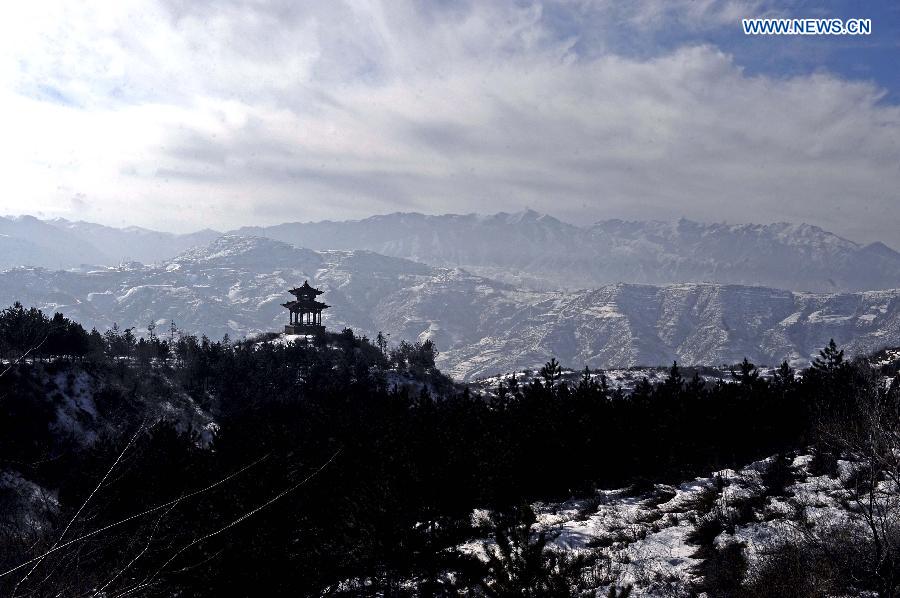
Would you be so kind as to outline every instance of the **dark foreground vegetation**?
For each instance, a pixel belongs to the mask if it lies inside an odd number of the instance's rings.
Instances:
[[[812,445],[819,467],[832,468],[841,452],[855,448],[884,465],[872,469],[868,486],[890,477],[900,391],[864,362],[849,363],[833,344],[800,376],[785,365],[768,381],[747,361],[735,369],[735,383],[708,385],[698,378],[684,379],[676,366],[660,385],[643,384],[626,397],[587,372],[578,384],[562,384],[554,361],[541,370],[542,379],[521,387],[511,378],[487,401],[452,383],[434,368],[435,348],[429,343],[388,348],[346,331],[301,343],[217,342],[174,334],[137,340],[130,331],[86,332],[78,324],[15,305],[0,316],[0,473],[0,596],[172,596],[419,595],[566,596],[583,588],[582,561],[544,550],[546,539],[529,535],[529,500],[565,498],[602,487],[680,480]],[[852,588],[894,595],[900,582],[897,534],[886,528],[872,531],[877,542],[853,566]],[[707,591],[714,595],[759,595],[750,582],[712,583],[726,568],[729,555],[710,548]],[[494,536],[500,551],[485,562],[456,549],[464,541]],[[801,551],[773,564],[807,575],[803,562],[815,553]],[[71,400],[77,385],[90,387],[90,401],[73,411]],[[192,410],[208,414],[216,425],[203,428],[185,414]],[[474,508],[489,508],[494,516],[479,523],[471,517]],[[24,488],[49,494],[23,498]],[[61,422],[60,410],[76,415]],[[885,433],[875,442],[873,428]]]

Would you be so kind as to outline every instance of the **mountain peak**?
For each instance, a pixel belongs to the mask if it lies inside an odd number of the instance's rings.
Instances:
[[[258,267],[262,269],[304,267],[321,262],[321,256],[313,251],[296,247],[288,243],[258,236],[224,235],[207,244],[189,249],[170,261],[172,263],[184,264],[188,263],[224,267],[232,266],[251,267]]]
[[[869,255],[875,255],[889,259],[896,260],[900,260],[900,253],[883,243],[878,241],[876,241],[864,246],[862,252]]]
[[[511,213],[500,212],[494,216],[500,218],[511,224],[518,224],[528,222],[536,222],[546,217],[546,215],[529,208],[525,208],[527,209]]]

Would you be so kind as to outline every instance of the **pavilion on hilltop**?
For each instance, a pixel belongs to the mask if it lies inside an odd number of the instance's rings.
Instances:
[[[308,335],[322,333],[326,329],[322,324],[322,311],[330,306],[316,300],[317,295],[321,295],[324,291],[311,287],[306,280],[303,285],[297,288],[288,290],[296,299],[281,305],[289,310],[290,323],[285,326],[284,333],[289,334],[299,334]]]

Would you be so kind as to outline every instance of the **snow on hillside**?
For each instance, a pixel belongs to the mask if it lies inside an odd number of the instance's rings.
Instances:
[[[683,219],[673,222],[605,220],[588,226],[578,226],[529,210],[515,214],[429,216],[415,213],[398,213],[345,222],[286,223],[268,227],[246,227],[235,232],[263,236],[315,249],[366,249],[442,267],[460,267],[479,275],[538,290],[590,288],[620,282],[657,285],[684,282],[709,282],[828,292],[891,288],[900,285],[900,254],[881,243],[861,245],[809,224],[743,224],[701,223]]]
[[[679,596],[696,595],[695,584],[701,581],[701,568],[710,550],[736,546],[752,566],[756,560],[784,542],[800,543],[815,534],[825,534],[837,525],[856,530],[865,538],[863,519],[846,505],[853,503],[853,476],[856,466],[848,461],[839,461],[839,476],[813,475],[810,470],[812,459],[809,455],[794,455],[787,464],[792,479],[783,488],[771,487],[764,474],[775,462],[775,457],[750,464],[737,471],[728,469],[675,485],[659,484],[615,490],[599,490],[592,496],[556,503],[539,502],[532,505],[537,517],[531,532],[544,531],[551,539],[551,549],[570,554],[585,556],[592,565],[596,588],[603,596],[608,586],[632,587],[634,596]],[[484,555],[485,541],[472,541],[462,547],[474,555]]]
[[[762,287],[687,282],[668,286],[617,284],[573,292],[527,290],[476,275],[459,268],[440,268],[366,251],[310,251],[266,238],[227,236],[154,267],[133,263],[83,271],[51,271],[33,268],[18,268],[0,273],[0,305],[19,301],[51,311],[57,310],[89,327],[105,330],[115,323],[142,332],[151,321],[164,331],[173,320],[181,330],[217,338],[283,330],[288,289],[307,280],[326,291],[322,298],[332,307],[324,313],[324,324],[333,331],[348,327],[373,338],[378,331],[389,333],[391,342],[433,340],[440,351],[438,366],[460,380],[538,367],[552,357],[571,367],[616,368],[678,364],[732,364],[746,357],[758,364],[775,365],[785,358],[798,365],[807,362],[832,337],[852,354],[900,345],[900,289],[836,294],[797,293]]]
[[[900,285],[900,254],[882,243],[858,244],[812,225],[784,223],[762,224],[701,223],[684,219],[672,222],[605,220],[589,225],[574,225],[532,210],[516,213],[429,216],[415,213],[396,213],[343,222],[286,223],[267,227],[246,227],[233,232],[241,236],[261,236],[317,250],[367,250],[443,268],[464,268],[469,272],[525,288],[540,290],[591,288],[619,282],[655,285],[690,282],[750,285],[820,292],[833,292],[891,288]],[[0,220],[0,269],[14,267],[78,268],[85,264],[113,265],[125,261],[157,264],[215,240],[221,234],[207,229],[188,234],[173,234],[135,227],[119,228],[61,219],[43,221],[29,216]]]

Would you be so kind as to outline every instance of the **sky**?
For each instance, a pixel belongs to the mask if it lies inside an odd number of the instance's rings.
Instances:
[[[878,240],[900,247],[900,2],[864,2],[660,0],[453,1],[449,0],[270,0],[206,1],[97,0],[6,3],[0,26],[0,214],[28,214],[183,232],[208,227],[224,230],[252,224],[358,218],[397,211],[456,213],[537,210],[577,224],[608,218],[671,220],[682,217],[711,222],[809,222],[861,242]],[[870,18],[873,31],[869,36],[750,37],[743,34],[740,20],[746,17]]]

